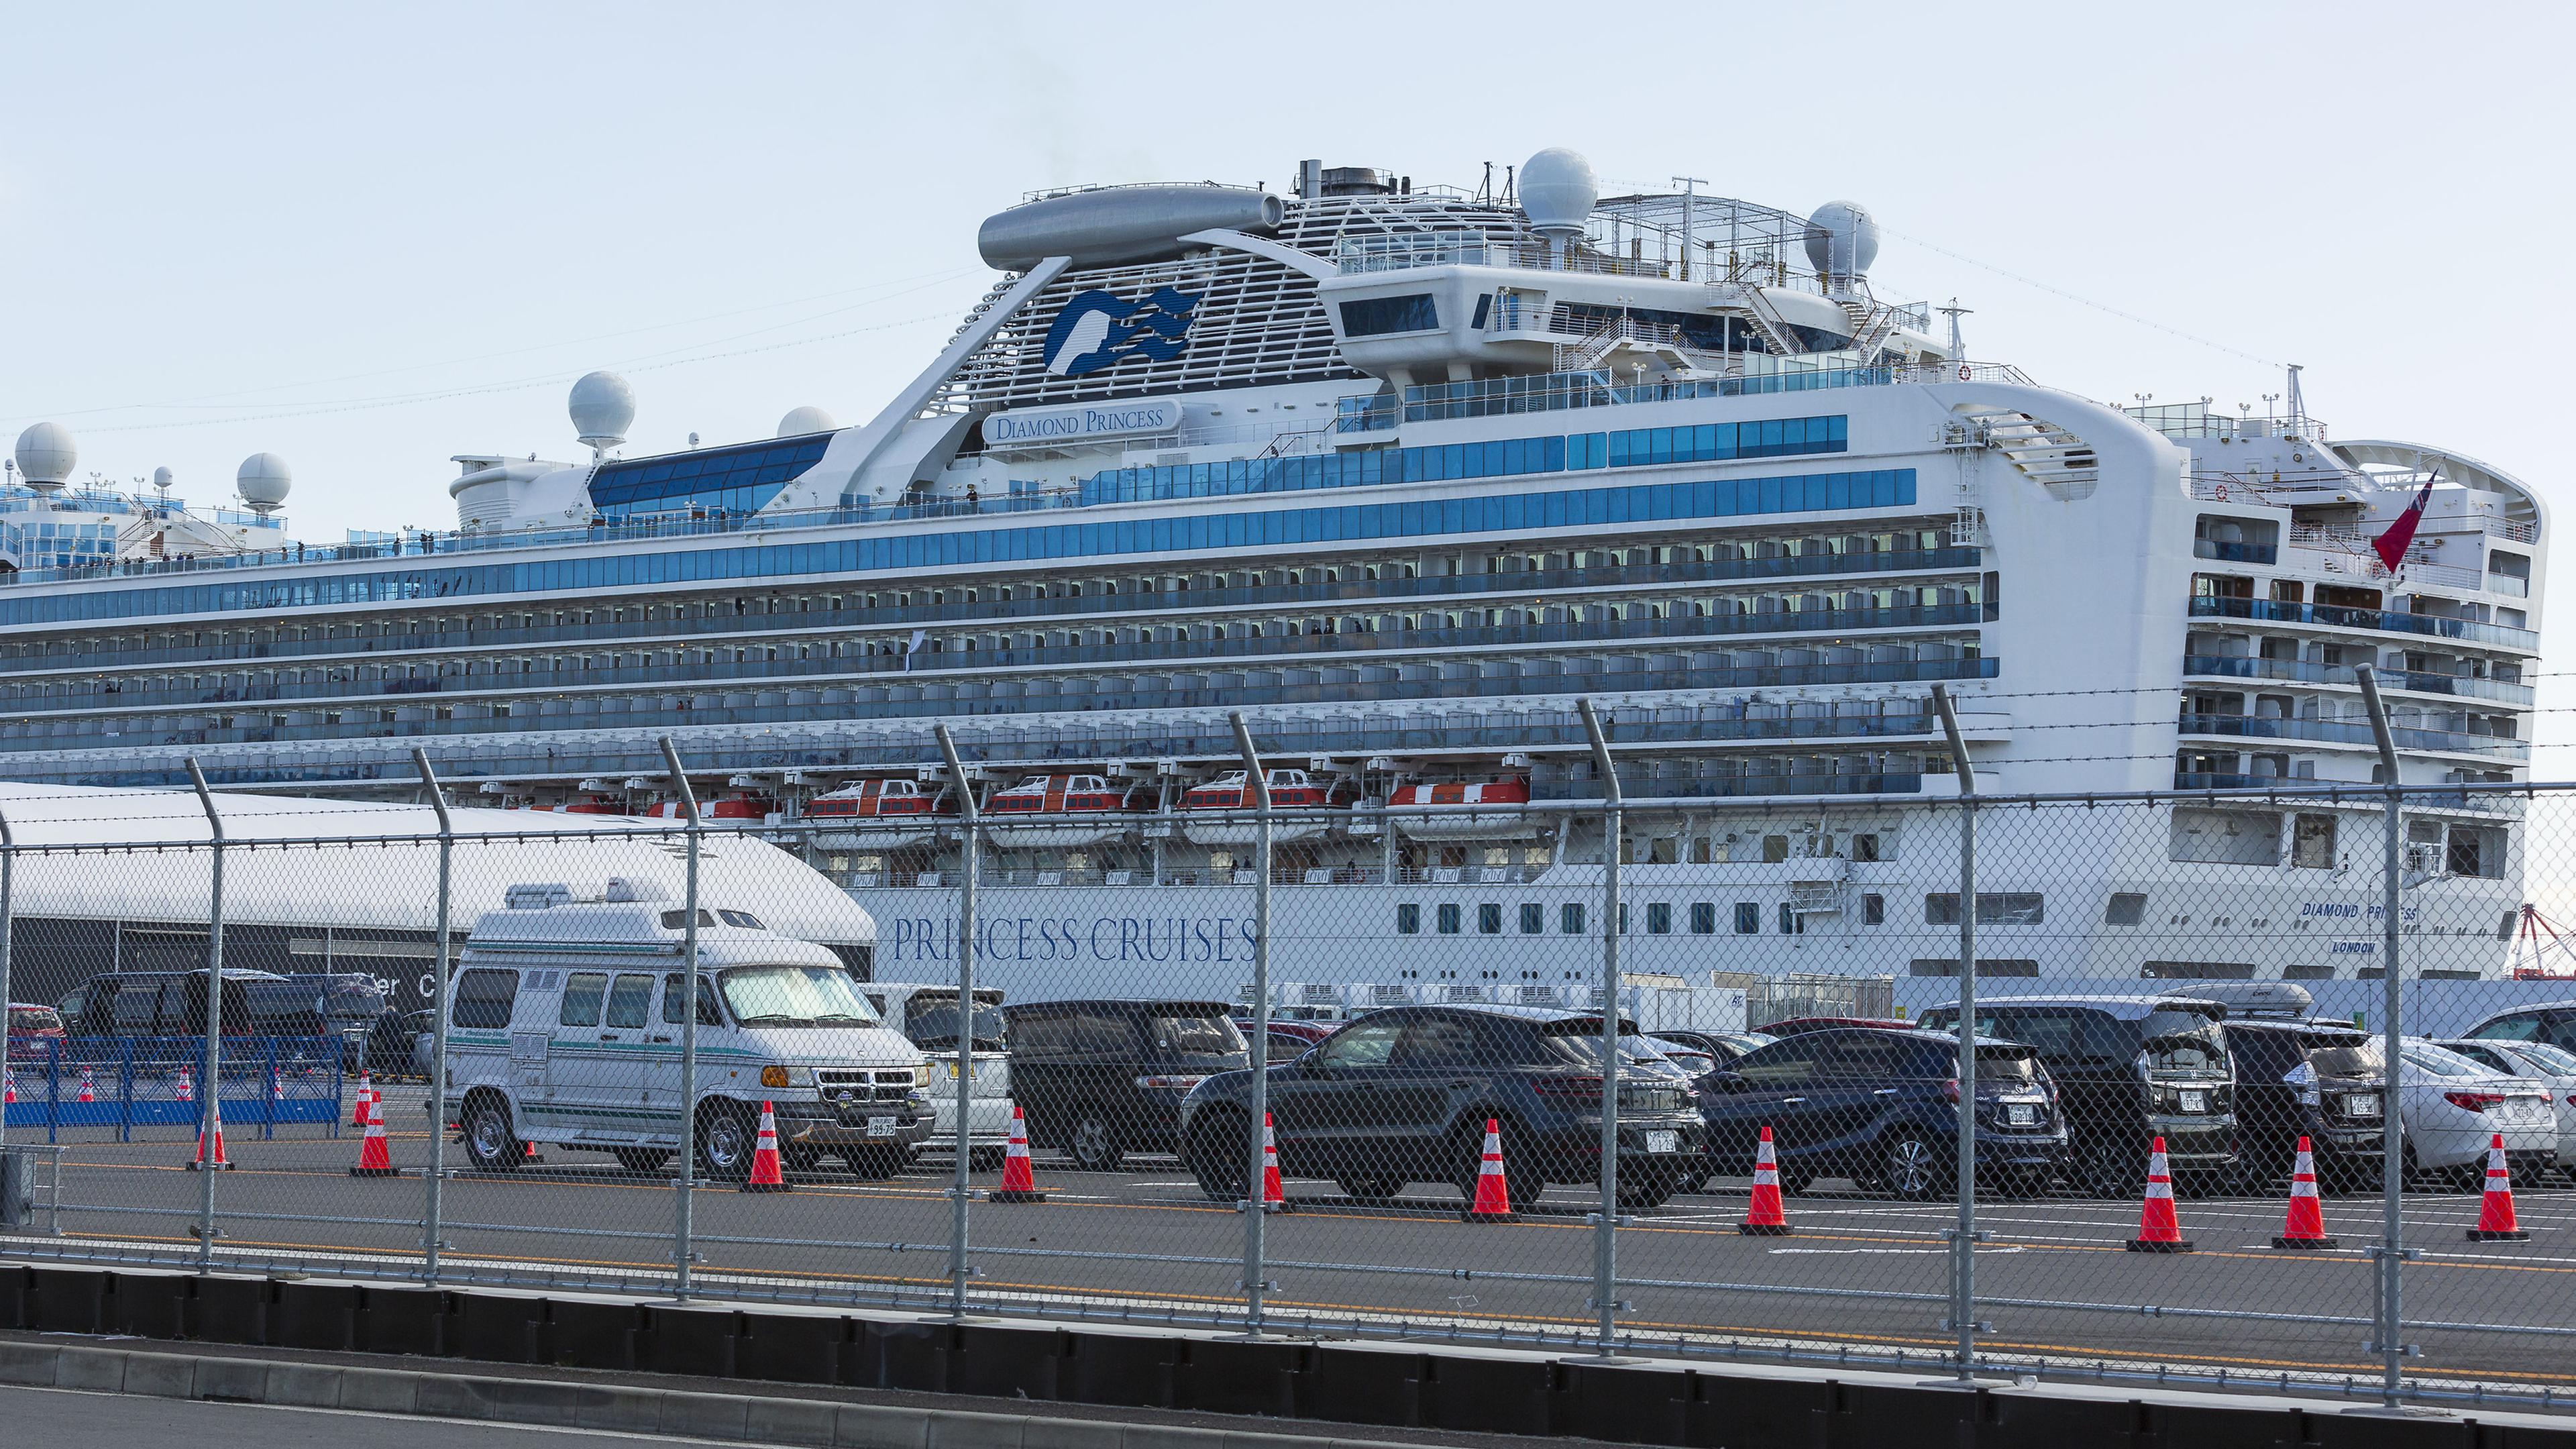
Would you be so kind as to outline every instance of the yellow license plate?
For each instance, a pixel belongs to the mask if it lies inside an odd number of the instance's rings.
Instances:
[[[959,1064],[952,1060],[947,1065],[947,1072],[952,1080],[956,1079],[959,1074]]]

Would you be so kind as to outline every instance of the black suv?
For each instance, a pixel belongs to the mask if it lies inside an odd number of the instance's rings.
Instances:
[[[2218,1023],[2227,1011],[2220,1003],[2183,995],[1997,997],[1978,1001],[1979,1035],[2030,1044],[2055,1080],[2070,1139],[2071,1173],[2077,1185],[2101,1198],[2132,1198],[2142,1189],[2152,1138],[2164,1137],[2177,1189],[2212,1191],[2231,1187],[2240,1171],[2233,1062]],[[1956,1030],[1956,1002],[1924,1012],[1920,1022],[1931,1029]]]
[[[1244,1069],[1249,1059],[1246,1041],[1231,1019],[1228,1002],[1127,999],[1045,1001],[1005,1005],[1012,1092],[1024,1112],[1032,1146],[1061,1148],[1086,1170],[1114,1170],[1127,1152],[1174,1152],[1178,1111],[1183,1097],[1210,1074]]]
[[[2293,1168],[2298,1137],[2310,1138],[2320,1185],[2327,1190],[2361,1190],[2381,1181],[2388,1090],[2380,1040],[2353,1027],[2321,1022],[2230,1019],[2221,1027],[2236,1066],[2236,1112],[2249,1188],[2288,1178]]]
[[[1717,1173],[1743,1175],[1753,1169],[1761,1127],[1773,1128],[1783,1191],[1800,1192],[1819,1177],[1842,1177],[1916,1201],[1948,1195],[1955,1177],[1958,1123],[1957,1038],[1946,1033],[1880,1028],[1837,1028],[1801,1032],[1749,1053],[1706,1077],[1700,1103],[1708,1134],[1710,1165]],[[1980,1039],[1974,1097],[1981,1176],[2029,1193],[2044,1191],[2061,1166],[2068,1147],[2048,1076],[2029,1046]]]
[[[1488,1118],[1498,1122],[1510,1199],[1516,1211],[1536,1201],[1548,1183],[1598,1182],[1602,1123],[1601,1015],[1557,1009],[1459,1004],[1394,1008],[1359,1018],[1295,1061],[1271,1066],[1268,1093],[1283,1172],[1332,1178],[1353,1198],[1383,1201],[1413,1182],[1444,1182],[1472,1195]],[[1651,1050],[1640,1040],[1631,1054],[1624,1022],[1619,1090],[1619,1198],[1630,1210],[1652,1207],[1703,1178],[1702,1129],[1689,1084],[1647,1062]],[[1181,1127],[1184,1161],[1210,1198],[1230,1202],[1245,1197],[1250,1071],[1211,1077],[1183,1102]]]

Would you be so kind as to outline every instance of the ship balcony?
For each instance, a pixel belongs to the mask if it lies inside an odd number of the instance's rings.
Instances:
[[[2291,719],[2221,714],[2183,714],[2179,720],[2179,733],[2186,737],[2199,736],[2294,741],[2375,752],[2375,734],[2368,721]],[[2528,741],[2488,735],[2393,726],[2390,733],[2398,749],[2416,752],[2473,756],[2486,761],[2505,761],[2528,764],[2531,747]]]
[[[2182,667],[2184,676],[2266,680],[2357,687],[2359,679],[2353,666],[2251,657],[2187,654]],[[2535,705],[2536,688],[2517,682],[2418,671],[2382,670],[2377,677],[2381,687],[2393,691],[2490,700],[2527,709]]]
[[[2443,616],[2320,604],[2206,595],[2191,598],[2189,612],[2192,618],[2233,618],[2389,634],[2405,634],[2456,639],[2532,654],[2539,652],[2536,631]]]

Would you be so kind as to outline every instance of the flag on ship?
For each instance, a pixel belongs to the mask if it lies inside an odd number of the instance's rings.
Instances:
[[[2399,572],[2407,551],[2415,537],[2435,480],[2428,476],[2407,508],[2388,528],[2373,539],[2373,548],[2384,565],[2393,573]]]

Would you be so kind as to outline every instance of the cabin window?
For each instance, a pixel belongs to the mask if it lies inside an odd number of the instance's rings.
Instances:
[[[562,995],[559,1011],[559,1025],[596,1028],[601,1023],[604,998],[609,978],[606,973],[575,972],[568,976]]]
[[[1400,903],[1396,909],[1396,928],[1398,933],[1405,935],[1418,934],[1420,927],[1420,906],[1416,903]]]
[[[517,971],[495,969],[471,969],[460,974],[455,985],[451,1020],[454,1027],[472,1029],[497,1029],[507,1027],[512,1016],[519,979]]]

